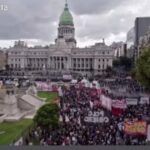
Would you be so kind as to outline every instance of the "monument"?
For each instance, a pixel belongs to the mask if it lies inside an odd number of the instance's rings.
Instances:
[[[30,87],[29,88],[27,91],[24,91],[24,94],[20,95],[19,94],[17,90],[16,86],[12,85],[6,86],[1,88],[0,91],[0,122],[7,121],[16,121],[26,117],[30,116],[30,118],[33,118],[37,110],[44,104],[41,100],[36,97],[37,93],[36,87],[34,85]]]

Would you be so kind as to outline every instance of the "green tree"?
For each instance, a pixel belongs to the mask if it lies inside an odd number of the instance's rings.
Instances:
[[[136,65],[136,77],[139,82],[143,85],[149,89],[150,89],[150,48],[145,48],[147,49],[144,49],[142,54],[141,55],[137,60]]]
[[[127,71],[131,70],[132,66],[133,66],[133,62],[132,59],[122,56],[120,57],[119,58],[119,59],[113,61],[113,66],[117,68],[118,67],[122,67]]]
[[[120,64],[120,63],[119,59],[117,59],[113,61],[113,65],[114,67],[118,67]]]
[[[34,117],[34,121],[36,124],[37,125],[41,127],[46,130],[49,130],[51,128],[57,128],[59,124],[59,109],[57,104],[46,104],[40,108],[37,112],[36,116]]]

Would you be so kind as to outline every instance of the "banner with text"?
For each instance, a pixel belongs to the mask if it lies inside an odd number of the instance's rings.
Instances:
[[[137,105],[138,103],[138,99],[136,98],[126,98],[127,105]]]
[[[147,134],[147,139],[150,143],[150,125],[148,125]]]
[[[89,111],[88,116],[87,115],[84,119],[85,122],[90,123],[108,123],[109,121],[109,119],[106,115],[105,117],[104,111],[94,111],[96,112]]]
[[[147,135],[147,122],[145,121],[135,121],[133,122],[125,122],[124,126],[124,130],[126,134],[133,135]]]
[[[150,104],[150,101],[149,97],[141,97],[140,100],[140,104]]]
[[[126,109],[127,107],[127,105],[126,100],[112,100],[112,106],[113,108]]]

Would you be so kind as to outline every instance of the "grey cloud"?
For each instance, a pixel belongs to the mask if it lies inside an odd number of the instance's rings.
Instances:
[[[8,12],[0,12],[0,39],[6,40],[21,39],[40,39],[47,42],[47,41],[52,42],[56,38],[57,32],[57,28],[56,23],[58,24],[60,14],[61,14],[64,7],[65,0],[0,0],[2,4],[3,3],[8,5]],[[100,38],[109,38],[110,34],[117,35],[122,32],[127,32],[133,25],[135,17],[141,13],[141,14],[145,11],[144,8],[136,14],[132,14],[128,9],[129,6],[134,8],[137,3],[137,0],[68,0],[69,5],[70,9],[73,13],[77,36],[80,39],[86,37],[90,39],[96,40]],[[146,9],[149,6],[150,2],[147,0],[138,0],[141,4],[145,2]],[[150,14],[148,11],[147,15]],[[123,19],[123,21],[120,20]]]
[[[128,4],[129,1],[133,1],[131,0],[69,0],[71,1],[70,4],[74,12],[79,15],[88,15],[100,13],[102,14],[107,12],[112,9],[114,9],[121,5],[125,5]]]
[[[40,39],[51,40],[54,36],[56,28],[52,23],[59,19],[60,14],[59,9],[61,12],[61,7],[64,8],[59,3],[55,3],[61,1],[59,0],[43,0],[45,1],[37,0],[33,0],[29,1],[25,0],[17,0],[9,1],[11,0],[6,0],[4,3],[8,5],[8,11],[6,12],[0,13],[0,39],[10,39],[29,38],[35,38]]]

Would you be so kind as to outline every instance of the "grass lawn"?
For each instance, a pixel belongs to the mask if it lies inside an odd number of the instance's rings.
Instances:
[[[22,135],[23,132],[27,132],[26,131],[28,128],[29,127],[32,125],[32,120],[28,119],[24,119],[16,122],[6,122],[0,123],[0,145],[8,145],[10,144],[15,140],[19,139]]]
[[[38,96],[41,98],[45,98],[46,100],[46,102],[52,102],[58,98],[58,93],[56,92],[38,92]]]

